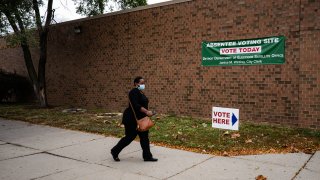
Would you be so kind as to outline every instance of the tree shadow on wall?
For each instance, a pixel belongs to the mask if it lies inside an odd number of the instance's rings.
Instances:
[[[0,70],[0,103],[25,103],[34,102],[36,98],[35,97],[32,87],[31,83],[28,79],[28,78],[18,75],[14,73],[8,73]]]

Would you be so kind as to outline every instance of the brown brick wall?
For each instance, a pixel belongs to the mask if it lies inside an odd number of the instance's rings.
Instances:
[[[6,41],[4,38],[0,38],[0,71],[3,71],[7,73],[13,73],[24,76],[28,76],[27,70],[23,56],[23,54],[22,50],[20,46],[15,47],[11,47],[7,45]],[[31,49],[34,61],[35,68],[37,69],[36,62],[38,61],[37,50],[36,48],[32,47],[31,48]]]
[[[299,84],[299,124],[308,127],[316,128],[320,129],[320,1],[314,0],[304,0],[301,4],[301,18],[300,41],[300,49]]]
[[[0,71],[4,71],[8,73],[14,73],[25,76],[26,74],[27,76],[27,72],[24,64],[22,51],[21,48],[12,48],[8,47],[5,39],[4,38],[0,38]]]
[[[144,76],[147,81],[146,88],[146,94],[150,99],[151,107],[162,113],[211,118],[211,106],[231,107],[240,109],[240,119],[255,122],[267,122],[304,127],[320,128],[319,85],[320,76],[319,71],[319,1],[275,0],[266,1],[246,0],[237,1],[229,0],[194,0],[192,1],[114,15],[104,16],[95,19],[81,20],[59,24],[51,28],[49,41],[47,73],[48,96],[50,104],[59,105],[64,104],[77,106],[94,107],[98,106],[114,111],[122,111],[127,105],[127,93],[132,86],[133,78],[138,75]],[[242,66],[220,67],[201,67],[201,41],[216,41],[242,39],[272,36],[284,35],[286,39],[286,63],[281,65]],[[75,26],[82,26],[82,33],[76,35],[73,30]]]

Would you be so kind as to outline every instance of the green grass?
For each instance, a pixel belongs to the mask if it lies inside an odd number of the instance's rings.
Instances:
[[[211,121],[203,119],[198,119],[187,117],[183,117],[160,115],[156,120],[156,126],[150,130],[150,140],[154,143],[159,145],[181,149],[198,152],[209,153],[219,155],[232,155],[255,154],[266,153],[289,152],[301,152],[312,153],[320,148],[320,131],[307,129],[293,128],[263,124],[255,124],[241,121],[240,127],[240,131],[228,131],[211,128]],[[97,115],[108,111],[101,109],[91,109],[83,113],[64,113],[61,111],[67,107],[58,107],[42,109],[32,105],[2,105],[0,107],[0,116],[4,118],[24,121],[36,124],[40,124],[69,129],[101,134],[106,136],[123,137],[125,128],[121,127],[121,116],[109,117],[98,117]]]

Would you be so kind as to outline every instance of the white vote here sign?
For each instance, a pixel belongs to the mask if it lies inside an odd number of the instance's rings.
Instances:
[[[225,129],[235,130],[239,130],[239,109],[227,108],[217,107],[213,107],[212,110],[212,127],[216,128]]]

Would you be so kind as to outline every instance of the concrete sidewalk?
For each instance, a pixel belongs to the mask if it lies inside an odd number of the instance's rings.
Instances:
[[[152,146],[151,150],[155,157],[160,159],[158,162],[143,162],[141,148],[138,142],[134,142],[127,147],[120,155],[121,162],[114,162],[109,152],[112,147],[117,143],[119,139],[110,137],[50,127],[46,126],[34,125],[23,122],[0,119],[0,179],[8,180],[11,179],[85,179],[179,179],[255,179],[258,175],[262,175],[270,179],[293,179],[320,180],[320,151],[312,155],[300,153],[284,154],[274,154],[251,156],[223,157],[201,154],[156,146]]]

